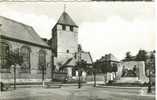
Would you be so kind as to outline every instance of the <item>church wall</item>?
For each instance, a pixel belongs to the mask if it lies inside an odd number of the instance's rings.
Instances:
[[[23,46],[27,46],[31,49],[30,56],[30,67],[31,65],[30,73],[24,73],[20,72],[20,67],[22,66],[17,66],[16,71],[17,82],[41,82],[42,80],[42,75],[41,70],[40,72],[38,68],[39,60],[39,50],[41,50],[41,49],[46,51],[46,72],[45,79],[46,79],[50,80],[51,78],[51,50],[49,49],[36,46],[23,43],[16,42],[12,41],[7,41],[8,45],[9,43],[10,49],[10,50],[14,50],[13,51],[17,49],[18,47],[20,51],[20,48]],[[3,82],[13,82],[13,78],[14,72],[13,68],[11,66],[10,73],[0,73],[1,75],[1,77],[0,77]]]
[[[58,34],[57,39],[58,43],[57,44],[58,48],[58,52],[65,52],[66,53],[68,49],[69,51],[69,53],[73,53],[77,52],[78,47],[77,49],[78,43],[78,33],[76,32],[72,32],[69,30],[67,30],[67,28],[70,26],[66,26],[66,30],[66,31],[60,29],[60,26],[58,26],[57,36]]]
[[[56,66],[56,70],[58,70],[60,66],[61,65],[62,65],[70,58],[74,57],[75,53],[78,52],[78,37],[77,28],[73,27],[73,31],[70,31],[70,26],[66,25],[66,30],[62,30],[62,25],[58,24],[56,27],[56,31],[54,33],[56,32],[55,36],[54,34],[55,38],[52,39],[57,42],[53,42],[57,44],[57,57],[55,57],[54,62]]]

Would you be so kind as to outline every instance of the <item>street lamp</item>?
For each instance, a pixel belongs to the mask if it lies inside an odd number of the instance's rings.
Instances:
[[[78,88],[81,88],[81,78],[80,80],[81,75],[81,71],[82,70],[78,69],[78,74],[79,78],[78,83]]]
[[[96,87],[96,69],[93,69],[94,81],[94,87]]]
[[[44,66],[42,63],[41,68],[42,66],[42,84],[44,88],[45,82],[44,84],[44,79],[45,75],[44,77],[45,72],[43,71],[45,71]]]
[[[10,52],[9,56],[10,55],[9,57],[10,61],[9,59],[10,65],[14,65],[11,67],[13,68],[14,78],[13,76],[14,80],[14,89],[16,89],[16,73],[17,65],[22,64],[23,60],[22,57],[19,52],[19,48],[16,49],[16,50],[12,52],[11,50]]]
[[[81,48],[78,48],[78,61],[77,65],[78,73],[78,79],[79,77],[78,82],[78,88],[81,88],[81,78],[80,80],[81,74],[81,66],[82,68],[81,64],[82,66],[81,61]]]
[[[14,89],[16,89],[16,65],[13,66],[14,74]]]

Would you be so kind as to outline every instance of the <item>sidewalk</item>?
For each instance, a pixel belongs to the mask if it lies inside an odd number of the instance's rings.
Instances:
[[[106,89],[102,88],[94,88],[91,86],[84,86],[79,89],[78,88],[74,83],[73,86],[68,86],[64,85],[63,87],[59,88],[44,88],[40,87],[22,88],[17,88],[16,90],[12,90],[3,92],[0,93],[0,100],[155,100],[155,95],[152,96],[148,95],[141,95],[134,92],[135,90],[131,93],[132,92],[124,92],[129,90],[125,89],[127,90],[123,89],[107,88]],[[98,99],[98,98],[102,98],[103,99]],[[94,99],[91,99],[92,98]],[[111,99],[112,98],[114,99]]]

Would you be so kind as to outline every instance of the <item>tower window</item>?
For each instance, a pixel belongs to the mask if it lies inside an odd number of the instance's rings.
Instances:
[[[64,25],[62,25],[62,30],[66,30],[66,26]]]
[[[69,50],[65,51],[68,53],[69,53]]]
[[[73,31],[73,26],[70,26],[70,31]]]

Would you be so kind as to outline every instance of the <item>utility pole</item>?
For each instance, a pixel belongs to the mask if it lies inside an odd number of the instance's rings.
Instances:
[[[18,64],[20,60],[19,49],[18,47],[13,53],[13,55],[15,58],[13,59],[15,59],[13,68],[14,70],[14,89],[16,89],[16,70],[17,62]]]
[[[14,70],[14,89],[16,89],[16,63],[13,68]]]
[[[45,72],[45,67],[47,67],[43,64],[41,65],[42,69],[42,84],[44,88],[45,82],[44,83],[45,74],[44,76]]]
[[[51,67],[51,81],[53,81],[54,77],[53,79],[54,71],[54,55],[52,56]],[[52,53],[53,53],[53,52],[52,51]]]
[[[96,87],[96,69],[93,70],[94,78],[94,87]]]
[[[78,48],[78,66],[77,64],[78,70],[78,78],[79,76],[78,83],[78,88],[81,88],[81,78],[80,80],[81,74],[81,68],[80,70],[81,66],[81,63],[80,65],[81,61],[81,48]]]

